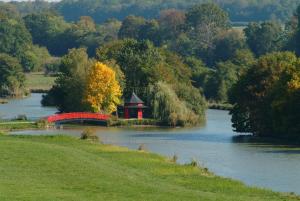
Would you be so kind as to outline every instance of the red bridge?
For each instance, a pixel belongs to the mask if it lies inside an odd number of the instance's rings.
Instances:
[[[46,118],[46,120],[50,123],[66,122],[71,121],[103,121],[101,122],[106,121],[110,118],[110,115],[94,113],[82,112],[76,112],[72,113],[65,113],[52,115]]]

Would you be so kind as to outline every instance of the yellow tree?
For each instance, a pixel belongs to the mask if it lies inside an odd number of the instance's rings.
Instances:
[[[89,72],[87,80],[87,85],[85,97],[85,101],[90,105],[93,112],[102,112],[111,113],[117,110],[117,106],[121,101],[122,91],[120,85],[117,81],[115,71],[106,65],[97,61],[92,67]]]

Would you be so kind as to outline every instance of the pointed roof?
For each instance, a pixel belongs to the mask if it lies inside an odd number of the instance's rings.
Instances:
[[[144,102],[133,92],[131,97],[129,101],[128,102],[128,103],[133,104],[144,104]]]

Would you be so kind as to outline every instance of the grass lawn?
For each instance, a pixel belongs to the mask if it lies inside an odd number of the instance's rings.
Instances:
[[[45,76],[44,73],[29,73],[27,74],[26,75],[26,85],[28,89],[32,91],[39,90],[50,90],[53,85],[56,78],[57,77]]]
[[[94,143],[64,136],[48,137],[34,137],[0,136],[0,201],[54,201],[58,200],[75,201],[92,201],[135,200],[140,201],[153,200],[158,201],[209,200],[232,201],[236,200],[247,201],[255,201],[264,200],[268,201],[285,200],[300,200],[295,196],[276,193],[270,191],[247,187],[239,182],[217,177],[197,167],[177,165],[158,155],[135,151],[130,151],[124,148]]]

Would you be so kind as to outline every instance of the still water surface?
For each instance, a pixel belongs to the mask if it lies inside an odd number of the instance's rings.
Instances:
[[[276,191],[293,192],[300,194],[300,148],[258,144],[242,143],[234,142],[232,137],[236,135],[232,130],[230,120],[230,116],[227,111],[207,110],[207,121],[206,125],[200,128],[184,129],[134,128],[130,129],[118,128],[105,128],[101,127],[94,128],[101,139],[106,143],[129,147],[136,150],[139,145],[144,144],[150,151],[170,157],[176,154],[179,158],[179,163],[185,163],[189,162],[193,159],[197,160],[201,165],[206,167],[216,174],[222,176],[237,179],[249,185],[263,187],[272,189]],[[19,109],[30,118],[36,118],[39,116],[45,116],[56,111],[52,108],[41,109],[39,102],[40,100],[40,95],[33,95],[31,98],[19,101],[10,102],[9,109],[4,109],[1,105],[0,110],[4,116],[8,116],[12,114],[19,114]],[[79,136],[84,127],[74,129],[38,131],[26,131],[16,132],[13,134],[29,134],[34,135],[45,134],[45,135],[57,133]],[[22,108],[29,106],[31,109]]]

